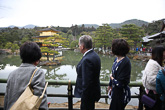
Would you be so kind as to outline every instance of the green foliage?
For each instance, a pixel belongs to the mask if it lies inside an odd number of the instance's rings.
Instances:
[[[74,41],[72,41],[70,45],[70,48],[73,49],[78,47],[78,40]]]
[[[52,53],[53,55],[53,62],[54,60],[54,55],[57,55],[58,53],[58,51],[54,50],[60,46],[64,47],[68,47],[69,45],[69,41],[66,40],[66,38],[64,38],[60,35],[56,34],[58,35],[54,35],[53,37],[48,37],[48,38],[44,40],[43,44],[47,44],[49,47],[50,48],[46,47],[41,47],[41,51],[42,53],[46,53],[47,59],[49,62],[49,57]],[[58,39],[58,43],[57,41]]]
[[[19,47],[18,44],[9,42],[5,45],[5,49],[11,49],[12,53],[16,52],[14,51],[20,48]]]
[[[140,27],[145,26],[149,25],[147,24],[149,23],[142,20],[134,19],[130,19],[132,20],[127,20],[121,23],[114,23],[108,24],[113,28],[121,28],[123,26],[121,25],[130,24],[134,24]]]
[[[147,35],[152,35],[156,33],[160,32],[160,31],[162,27],[162,23],[163,24],[162,20],[157,20],[159,21],[153,21],[153,22],[148,24],[148,26],[144,26],[145,32]]]
[[[39,35],[38,34],[38,32],[34,29],[23,29],[25,28],[20,29],[16,27],[12,28],[4,28],[0,29],[0,42],[1,48],[5,48],[6,43],[9,42],[14,43],[16,41],[21,41],[21,44],[25,42],[26,41],[32,41],[32,37],[35,36]]]
[[[96,37],[94,39],[94,43],[95,47],[104,47],[105,50],[106,47],[110,47],[111,45],[111,43],[113,39],[113,29],[107,24],[103,24],[103,26],[99,26],[96,31]]]
[[[21,41],[21,44],[26,43],[24,42],[30,41],[29,37],[23,37]]]
[[[128,42],[131,47],[135,46],[134,47],[136,48],[138,43],[141,42],[142,38],[143,36],[144,38],[144,30],[143,29],[139,27],[134,24],[125,24],[127,25],[123,25],[121,29],[122,38],[123,36]]]
[[[89,32],[97,30],[92,26],[93,27],[85,27],[85,25],[83,23],[82,26],[80,26],[76,25],[71,27],[72,35],[75,36],[80,35],[80,33],[84,31]]]
[[[10,42],[9,42],[5,45],[5,49],[10,49],[12,47],[12,43]]]
[[[162,26],[162,20],[154,21],[151,23],[148,24],[148,23],[138,20],[135,19],[131,20],[127,20],[127,21],[120,24],[121,25],[123,25],[122,28],[118,27],[119,28],[113,29],[111,28],[111,24],[109,27],[109,24],[104,24],[101,26],[92,27],[95,25],[91,24],[87,25],[88,24],[77,25],[73,25],[70,27],[53,27],[56,29],[62,32],[59,33],[63,40],[58,44],[55,43],[51,44],[48,42],[45,44],[49,44],[56,48],[56,47],[61,46],[66,47],[70,46],[72,47],[77,46],[71,41],[75,41],[78,40],[80,36],[84,35],[88,35],[92,36],[93,40],[93,47],[110,47],[111,45],[112,40],[118,38],[122,38],[126,39],[129,43],[131,47],[140,46],[141,46],[142,37],[146,36],[147,35],[151,35],[160,32],[160,30]],[[13,28],[0,28],[0,48],[6,48],[6,44],[9,42],[14,43],[16,40],[18,45],[19,46],[25,42],[28,41],[33,41],[33,38],[31,37],[38,36],[39,34],[38,30],[46,28],[47,27],[36,27],[32,29],[28,29],[15,27]],[[149,45],[153,44],[151,43],[147,44]],[[134,24],[129,24],[132,23]],[[153,42],[155,41],[150,41]]]
[[[15,51],[15,50],[19,49],[19,48],[18,44],[12,44],[11,50],[13,54]]]
[[[41,47],[41,52],[44,53],[48,53],[48,55],[53,54],[57,55],[58,53],[58,52],[51,49],[47,47]]]

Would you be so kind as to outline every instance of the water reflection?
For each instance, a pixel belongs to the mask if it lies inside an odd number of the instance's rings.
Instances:
[[[46,79],[59,80],[76,80],[76,66],[81,59],[83,55],[79,52],[69,51],[64,51],[62,52],[63,56],[63,59],[60,66],[42,66],[43,71],[44,69]],[[0,63],[1,67],[0,74],[0,78],[1,78],[8,75],[12,70],[17,67],[21,64],[21,60],[19,56],[15,56],[9,55],[10,56],[0,55]],[[109,81],[109,77],[111,70],[112,65],[114,60],[114,56],[100,55],[99,55],[101,59],[101,69],[100,80],[103,81]],[[141,81],[142,74],[141,73],[141,72],[144,68],[146,64],[146,62],[131,60],[132,69],[131,72],[131,81]],[[13,69],[11,69],[12,67]]]
[[[60,66],[43,66],[41,67],[43,70],[45,74],[45,78],[47,79],[54,80],[76,80],[77,75],[76,70],[76,66],[81,59],[83,55],[81,53],[72,51],[63,51],[62,54],[63,55],[63,59]],[[0,78],[4,78],[6,79],[10,73],[12,71],[18,67],[21,63],[21,60],[19,56],[11,56],[13,55],[8,56],[4,55],[0,55],[0,63],[1,67],[0,74]],[[112,65],[115,57],[114,56],[100,55],[99,55],[101,59],[101,69],[100,80],[103,81],[109,81],[109,77],[111,70]],[[146,64],[146,62],[131,60],[132,67],[131,74],[131,81],[141,81],[142,74],[141,72],[144,68]],[[57,93],[55,94],[62,93],[67,93],[67,87],[61,86],[49,86],[48,89],[48,93]],[[56,98],[55,100],[51,98],[49,98],[49,101],[59,103],[64,102],[67,100],[60,98]],[[137,93],[138,89],[136,88],[132,88],[131,90],[132,94]],[[104,94],[108,91],[106,91],[106,87],[102,87],[101,92],[103,94]],[[0,92],[5,91],[4,89],[5,87],[0,84],[0,88],[2,88],[0,91]]]

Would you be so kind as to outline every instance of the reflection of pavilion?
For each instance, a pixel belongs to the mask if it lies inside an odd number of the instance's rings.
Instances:
[[[144,37],[143,38],[143,43],[145,44],[152,40],[155,40],[157,44],[158,43],[163,43],[165,40],[165,19],[163,19],[163,24],[161,29],[160,32],[156,33],[156,34]]]
[[[57,67],[53,66],[42,66],[42,68],[45,74],[45,78],[48,79],[57,80],[61,79],[59,80],[67,80],[65,77],[68,75],[66,73],[58,74],[57,73],[58,70],[60,70],[60,66],[55,66]]]

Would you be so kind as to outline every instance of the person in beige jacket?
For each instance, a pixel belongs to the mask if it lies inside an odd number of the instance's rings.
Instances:
[[[156,103],[154,107],[152,108],[150,108],[145,105],[146,110],[160,110],[161,104],[161,100],[160,102],[159,96],[156,92],[156,77],[158,73],[158,71],[162,69],[163,61],[165,57],[165,48],[162,46],[157,46],[153,48],[152,53],[152,57],[147,63],[145,68],[143,72],[142,81],[144,88],[145,86],[145,91],[144,91],[146,95],[150,97],[155,100],[156,100]]]

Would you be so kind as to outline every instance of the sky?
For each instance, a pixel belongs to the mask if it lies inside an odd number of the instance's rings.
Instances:
[[[38,26],[52,26],[69,27],[76,24],[78,25],[83,24],[96,24],[101,25],[104,23],[121,23],[127,20],[134,19],[145,20],[143,21],[151,22],[165,18],[165,0],[0,0],[0,27],[6,27],[11,25],[18,26],[24,26],[30,24],[32,24]]]

